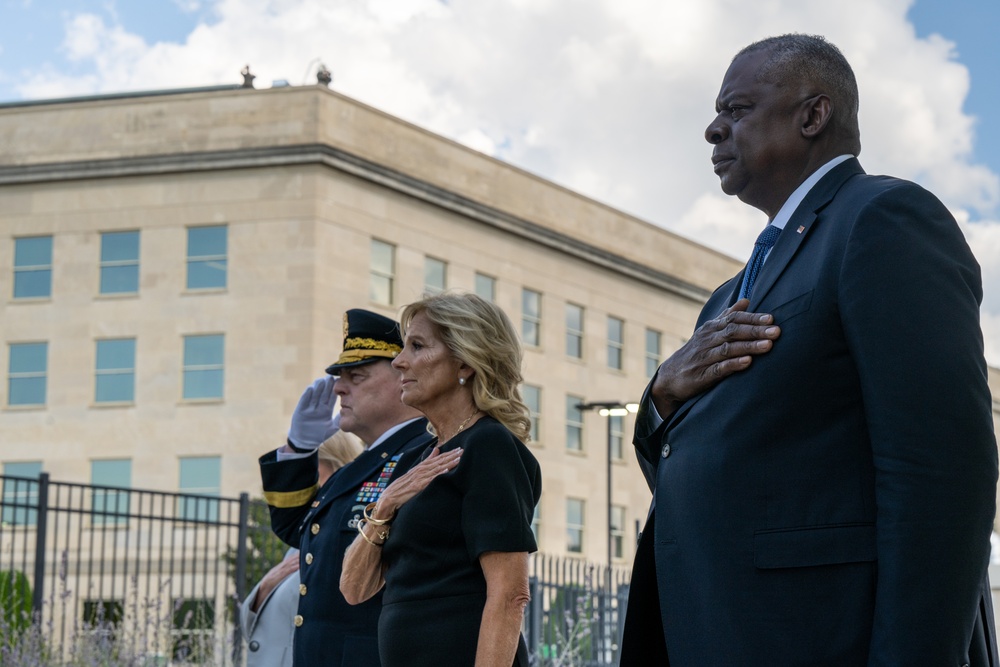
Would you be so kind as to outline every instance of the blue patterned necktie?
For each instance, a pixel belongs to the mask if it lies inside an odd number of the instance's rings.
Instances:
[[[753,286],[769,251],[775,244],[782,230],[779,228],[769,224],[760,234],[756,240],[751,258],[747,265],[739,297],[741,299],[749,299],[752,292]]]

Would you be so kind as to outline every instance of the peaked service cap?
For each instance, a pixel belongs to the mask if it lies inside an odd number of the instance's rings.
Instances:
[[[326,373],[338,376],[341,370],[366,364],[382,359],[392,359],[398,355],[402,349],[403,343],[398,323],[388,317],[363,309],[350,309],[344,313],[343,322],[344,341],[342,353],[335,363],[326,368]]]

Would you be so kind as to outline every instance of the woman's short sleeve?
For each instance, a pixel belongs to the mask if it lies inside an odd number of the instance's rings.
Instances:
[[[463,473],[462,528],[470,558],[476,561],[482,553],[491,551],[510,552],[535,552],[537,547],[531,528],[532,517],[541,492],[541,475],[538,463],[526,446],[518,440],[502,425],[494,423],[473,431],[464,446],[460,467],[465,468]]]

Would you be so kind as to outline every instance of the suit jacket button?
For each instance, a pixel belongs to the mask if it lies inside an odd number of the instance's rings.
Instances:
[[[254,640],[249,643],[249,647],[250,651],[255,652],[259,650],[259,642],[255,640]]]
[[[294,624],[297,628],[302,626],[304,621],[303,616],[297,614],[294,618]]]
[[[663,446],[661,454],[662,458],[666,458],[670,455],[671,451],[671,447],[670,447],[669,443],[665,443]]]
[[[307,593],[307,586],[304,584],[300,584],[299,591],[301,596],[305,596]]]
[[[305,555],[305,561],[307,565],[312,564],[313,560],[313,556],[310,552]]]
[[[320,525],[317,523],[313,523],[310,529],[312,534],[315,535],[319,534],[320,529]]]

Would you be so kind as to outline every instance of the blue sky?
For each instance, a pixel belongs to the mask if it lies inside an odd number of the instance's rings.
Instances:
[[[1000,108],[1000,51],[997,47],[997,39],[1000,28],[1000,0],[917,0],[908,13],[919,37],[926,37],[935,32],[956,43],[956,59],[968,68],[972,84],[963,109],[977,118],[974,157],[989,165],[995,173],[1000,173],[1000,123],[993,122],[996,110]]]
[[[990,362],[1000,366],[1000,127],[992,120],[1000,103],[1000,61],[993,33],[1000,24],[1000,0],[840,0],[836,3],[803,3],[799,0],[735,3],[728,0],[197,0],[0,0],[0,102],[241,82],[238,70],[250,63],[258,88],[283,79],[294,85],[315,82],[315,68],[322,61],[334,72],[333,89],[738,258],[745,257],[762,223],[759,213],[720,193],[702,134],[731,54],[754,39],[785,32],[822,33],[842,48],[857,72],[861,92],[862,164],[870,173],[886,173],[914,180],[936,193],[955,214],[984,270],[983,323]]]

